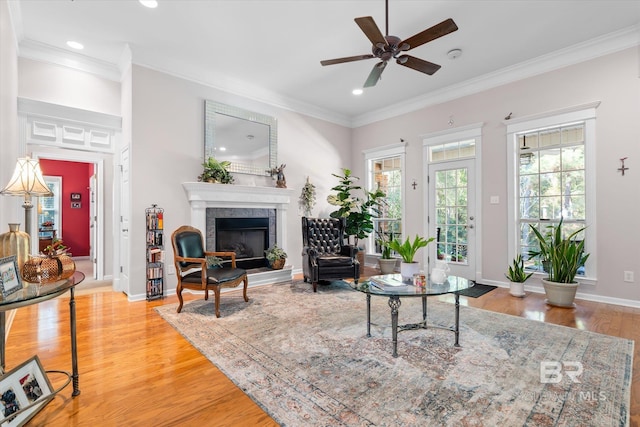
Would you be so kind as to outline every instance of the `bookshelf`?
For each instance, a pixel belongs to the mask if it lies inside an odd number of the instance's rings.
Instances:
[[[145,210],[146,222],[146,295],[147,302],[164,297],[164,241],[163,218],[164,210],[155,204]]]

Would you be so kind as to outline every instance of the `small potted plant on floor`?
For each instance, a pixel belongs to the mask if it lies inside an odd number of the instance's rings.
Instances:
[[[277,246],[275,243],[273,246],[264,251],[270,267],[275,270],[279,270],[284,267],[287,256],[286,252],[282,249]]]
[[[515,257],[511,266],[509,266],[508,271],[505,275],[510,281],[510,295],[518,297],[525,297],[524,288],[524,284],[529,277],[531,277],[533,273],[532,272],[526,273],[524,266],[524,261],[520,253],[516,258]]]
[[[413,275],[419,273],[419,263],[414,261],[415,254],[419,249],[427,246],[430,242],[435,241],[433,237],[425,239],[417,234],[412,242],[408,236],[403,244],[397,239],[392,240],[389,244],[389,247],[396,252],[402,257],[401,268],[402,281],[413,281]]]
[[[577,290],[578,284],[575,280],[578,270],[585,265],[589,255],[584,253],[584,240],[576,240],[576,236],[583,231],[583,227],[571,233],[566,237],[562,238],[562,219],[557,226],[549,226],[550,232],[545,236],[531,224],[530,226],[540,247],[540,253],[544,253],[549,263],[548,278],[542,280],[548,304],[560,307],[574,307],[574,301]]]

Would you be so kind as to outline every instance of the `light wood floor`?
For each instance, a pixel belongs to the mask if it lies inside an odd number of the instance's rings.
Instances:
[[[108,292],[82,293],[76,296],[80,382],[81,395],[72,399],[70,385],[30,422],[30,426],[72,425],[77,426],[157,426],[180,425],[225,426],[273,426],[277,424],[184,339],[153,310],[155,306],[177,302],[177,297],[169,297],[159,301],[129,303],[123,294]],[[499,288],[479,298],[460,297],[463,304],[522,317],[636,340],[640,337],[640,309],[580,301],[575,309],[551,308],[545,304],[543,295],[529,294],[523,299],[511,297],[506,290]],[[68,296],[37,305],[18,309],[7,343],[7,370],[37,354],[46,370],[71,370]],[[636,345],[635,349],[631,403],[631,426],[640,426],[640,346]],[[236,298],[242,303],[241,294],[225,294],[223,298]],[[62,381],[60,377],[52,377],[54,387]],[[187,294],[186,300],[196,298]],[[447,296],[440,299],[453,301]]]

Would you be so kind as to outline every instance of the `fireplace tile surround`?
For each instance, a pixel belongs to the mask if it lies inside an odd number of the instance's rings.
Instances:
[[[286,251],[287,239],[287,212],[293,190],[284,188],[249,186],[226,184],[218,184],[195,182],[185,182],[183,188],[189,201],[191,214],[191,226],[197,228],[203,232],[207,249],[212,251],[215,246],[215,217],[269,217],[269,245],[276,243]],[[292,268],[289,264],[282,270],[261,269],[248,271],[250,287],[260,285],[287,281],[292,279]]]

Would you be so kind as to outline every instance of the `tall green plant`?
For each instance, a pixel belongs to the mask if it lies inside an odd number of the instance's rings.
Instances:
[[[380,215],[380,208],[384,201],[385,193],[378,189],[373,192],[368,191],[357,185],[358,177],[353,176],[351,170],[345,168],[342,169],[343,175],[331,174],[335,177],[339,179],[339,184],[330,189],[337,192],[336,194],[327,196],[327,200],[330,204],[339,207],[336,211],[330,213],[330,217],[335,218],[346,218],[346,223],[345,234],[348,236],[354,236],[356,246],[359,239],[364,239],[374,231],[373,218]]]
[[[575,277],[579,268],[584,266],[590,254],[584,254],[584,240],[576,241],[575,237],[586,228],[584,227],[579,229],[571,233],[565,238],[562,237],[562,219],[557,226],[549,226],[550,231],[545,237],[531,223],[530,226],[538,242],[540,249],[540,253],[544,255],[550,266],[550,270],[548,273],[548,280],[553,282],[564,283],[575,283]]]
[[[400,255],[405,263],[414,263],[414,257],[418,249],[425,247],[431,242],[435,240],[433,237],[426,239],[418,235],[416,235],[412,243],[408,236],[403,244],[397,238],[388,243],[389,247]]]

